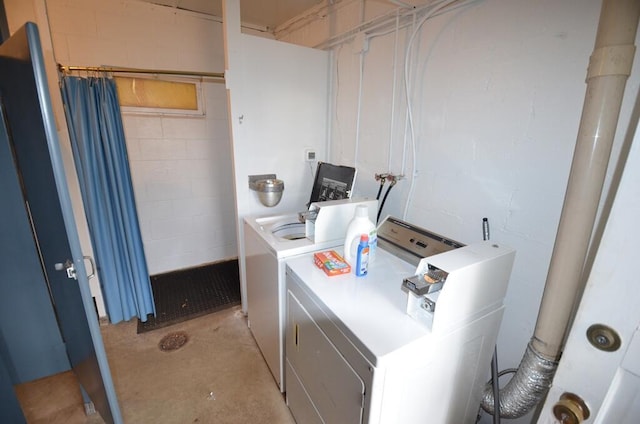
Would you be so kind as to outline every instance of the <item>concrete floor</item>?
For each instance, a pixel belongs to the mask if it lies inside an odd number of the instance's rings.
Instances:
[[[172,326],[137,335],[135,321],[103,326],[102,333],[124,422],[139,424],[149,423],[170,424],[200,423],[233,424],[245,423],[260,424],[288,424],[294,421],[276,384],[246,324],[246,319],[239,306],[204,316]],[[104,424],[99,415],[85,416],[78,387],[72,371],[18,386],[16,391],[29,424]],[[175,351],[163,352],[157,346],[164,335],[177,331],[187,332],[189,340],[183,347]]]

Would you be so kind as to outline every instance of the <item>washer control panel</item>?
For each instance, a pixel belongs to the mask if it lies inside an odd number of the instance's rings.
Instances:
[[[390,216],[388,216],[378,227],[377,231],[378,235],[378,246],[382,248],[412,264],[417,266],[420,259],[465,246],[463,244]]]

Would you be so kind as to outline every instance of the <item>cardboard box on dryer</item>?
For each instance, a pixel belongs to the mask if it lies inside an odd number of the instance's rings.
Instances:
[[[324,271],[328,276],[332,276],[350,273],[351,267],[342,256],[334,250],[327,251],[319,252],[314,253],[314,262],[316,266]]]

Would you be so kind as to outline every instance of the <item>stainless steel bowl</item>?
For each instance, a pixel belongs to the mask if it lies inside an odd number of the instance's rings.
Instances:
[[[280,202],[284,188],[284,181],[277,179],[266,179],[262,180],[255,181],[256,192],[258,193],[258,197],[262,204],[268,207],[271,207],[276,205]]]

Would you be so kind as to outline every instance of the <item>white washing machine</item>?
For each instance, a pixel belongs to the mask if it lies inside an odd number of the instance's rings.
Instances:
[[[265,217],[248,217],[244,219],[245,268],[248,324],[268,366],[282,392],[285,391],[284,369],[285,283],[285,260],[307,253],[342,246],[347,227],[354,215],[356,206],[362,204],[368,205],[370,219],[375,222],[378,200],[358,199],[344,199],[339,200],[311,203],[307,212],[305,224],[299,221],[299,214],[294,214]]]
[[[329,277],[313,265],[313,255],[307,254],[288,260],[286,269],[287,299],[286,357],[287,403],[297,423],[390,424],[419,424],[423,423],[474,424],[480,405],[481,393],[489,374],[490,362],[504,307],[503,302],[515,254],[512,249],[487,241],[466,246],[388,216],[378,227],[378,251],[366,277],[349,274]]]

